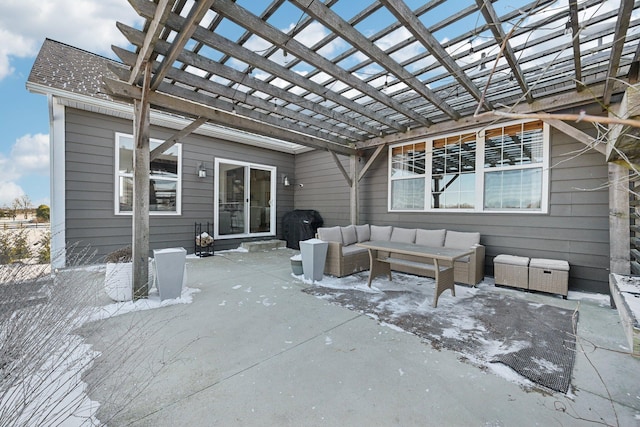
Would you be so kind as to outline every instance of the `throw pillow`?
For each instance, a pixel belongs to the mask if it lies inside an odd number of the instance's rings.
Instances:
[[[342,241],[344,245],[349,245],[353,244],[357,242],[356,229],[354,225],[348,225],[350,226],[340,227],[342,236]]]
[[[342,243],[342,238],[341,231],[339,226],[332,227],[321,227],[317,229],[318,239],[329,242],[335,242]]]
[[[369,223],[364,225],[357,225],[355,226],[356,230],[357,238],[358,243],[367,241],[371,240],[371,235]]]
[[[371,240],[389,241],[391,234],[392,230],[392,226],[382,226],[370,225],[371,236]]]
[[[416,236],[416,229],[410,229],[404,228],[394,227],[391,236],[390,241],[394,242],[407,243],[414,243]]]
[[[416,244],[434,247],[440,247],[444,245],[445,239],[446,230],[444,229],[432,230],[418,229],[416,233],[416,238],[415,242]]]

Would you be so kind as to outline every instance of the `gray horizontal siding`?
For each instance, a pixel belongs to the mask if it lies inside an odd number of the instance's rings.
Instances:
[[[100,262],[108,252],[131,243],[131,215],[114,215],[114,145],[116,132],[132,134],[132,125],[130,121],[79,110],[66,108],[66,238],[68,245],[95,251],[94,262]],[[185,247],[189,253],[193,252],[194,222],[213,222],[214,175],[213,170],[215,158],[235,159],[277,167],[277,238],[280,234],[280,223],[283,215],[293,209],[294,188],[286,188],[279,184],[283,174],[294,176],[294,155],[196,135],[191,135],[182,141],[182,215],[150,216],[150,250],[166,247]],[[175,130],[151,127],[151,137],[163,140],[173,135]],[[216,240],[215,250],[236,248],[242,240]],[[202,162],[206,163],[207,179],[198,178],[196,174],[197,166]]]
[[[493,257],[502,253],[533,257],[563,259],[570,263],[570,288],[603,293],[608,293],[609,243],[607,166],[603,155],[591,151],[575,157],[575,153],[585,146],[552,129],[551,138],[550,208],[548,214],[434,213],[397,213],[387,211],[387,189],[388,159],[386,151],[380,155],[360,183],[360,223],[390,224],[402,227],[443,228],[461,231],[480,231],[481,243],[486,246],[485,272],[489,275],[493,275]],[[327,225],[345,225],[349,223],[349,189],[330,155],[322,152],[310,152],[296,156],[296,180],[304,183],[304,187],[296,190],[296,208],[318,209]],[[341,157],[344,167],[349,170],[349,158]],[[592,133],[588,124],[581,130]]]
[[[326,226],[347,224],[350,220],[350,190],[344,177],[337,167],[333,158],[329,153],[315,151],[296,156],[295,171],[295,209],[313,209],[318,211],[322,217]],[[349,159],[344,156],[339,156],[345,169],[349,171]]]

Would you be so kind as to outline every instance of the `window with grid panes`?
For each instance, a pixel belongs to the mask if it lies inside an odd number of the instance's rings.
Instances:
[[[541,121],[505,125],[475,132],[468,132],[431,139],[421,142],[390,146],[389,183],[389,211],[459,211],[484,212],[488,211],[531,212],[545,212],[547,207],[548,171],[548,136]]]

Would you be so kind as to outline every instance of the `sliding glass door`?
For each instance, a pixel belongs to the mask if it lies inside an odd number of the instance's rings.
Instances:
[[[217,184],[215,192],[215,197],[216,238],[262,235],[275,235],[275,185],[276,167],[219,159],[215,163]]]

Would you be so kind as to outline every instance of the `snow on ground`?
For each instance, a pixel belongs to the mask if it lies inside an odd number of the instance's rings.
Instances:
[[[4,408],[1,412],[9,409],[17,425],[62,425],[66,427],[76,427],[100,424],[95,416],[100,404],[90,399],[86,393],[87,384],[82,381],[82,376],[91,366],[100,353],[93,350],[81,337],[74,335],[65,335],[62,340],[58,351],[48,357],[37,371],[20,383],[0,394],[0,408]],[[193,295],[201,289],[184,287],[180,297],[161,301],[156,287],[150,290],[148,298],[135,301],[116,302],[100,307],[95,307],[87,311],[83,319],[77,319],[79,327],[82,323],[97,321],[132,312],[148,310],[179,304],[190,304],[193,300]],[[75,267],[74,270],[97,271],[103,270],[104,266]],[[24,390],[29,390],[30,396],[25,406]]]
[[[99,353],[94,351],[79,336],[67,335],[60,344],[60,350],[48,358],[36,373],[3,392],[0,401],[0,405],[5,413],[10,415],[15,425],[62,425],[66,427],[77,427],[89,425],[100,425],[95,416],[99,407],[99,403],[91,400],[86,393],[87,385],[81,379],[84,372],[88,370]],[[25,391],[29,392],[29,397],[25,399]]]
[[[616,275],[615,276],[619,291],[625,294],[624,299],[630,310],[633,317],[636,321],[640,321],[640,278],[636,277]]]
[[[451,327],[443,329],[441,338],[450,338],[465,342],[465,336],[471,334],[482,342],[482,351],[475,355],[471,353],[465,353],[464,357],[471,363],[485,368],[501,378],[526,388],[533,387],[533,383],[503,363],[486,363],[499,355],[514,353],[530,346],[529,342],[511,340],[508,344],[502,341],[483,340],[478,334],[484,332],[484,327],[473,319],[472,313],[466,313],[458,317],[453,310],[449,315]],[[302,275],[291,274],[294,278],[308,285],[315,285],[340,291],[358,291],[370,294],[382,294],[387,291],[402,289],[408,291],[407,294],[424,294],[424,278],[403,274],[394,274],[393,282],[383,278],[375,278],[370,289],[361,274],[347,276],[340,278],[325,276],[319,281],[307,279]],[[423,303],[417,307],[415,299],[398,297],[384,303],[384,308],[395,314],[402,315],[414,313],[428,312],[432,310],[431,301],[432,297],[430,293]],[[493,278],[488,277],[474,287],[456,286],[456,299],[472,297],[482,290],[488,289],[495,289],[499,292],[518,294],[523,294],[519,290],[504,288],[495,288]],[[571,291],[568,296],[568,300],[583,301],[602,306],[610,306],[609,295]],[[397,331],[411,333],[398,326],[380,320],[375,313],[365,313],[382,325]],[[544,371],[553,372],[559,368],[548,360],[538,360],[538,364]],[[542,307],[544,303],[530,302],[532,306]],[[333,296],[327,295],[318,297],[329,300],[333,300]]]
[[[87,321],[93,321],[100,320],[136,311],[143,311],[179,304],[190,304],[193,300],[192,295],[201,289],[184,287],[180,297],[173,299],[166,299],[161,302],[158,292],[156,288],[151,289],[147,298],[134,301],[115,302],[111,304],[102,307],[98,307],[88,316]]]

